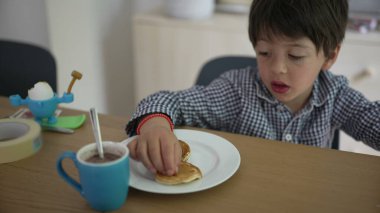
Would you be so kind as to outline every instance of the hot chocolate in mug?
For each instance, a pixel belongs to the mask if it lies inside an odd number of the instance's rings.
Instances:
[[[76,153],[69,151],[64,152],[58,159],[56,165],[59,175],[70,185],[75,189],[84,197],[91,207],[99,211],[110,211],[118,209],[125,203],[128,193],[130,171],[129,168],[129,150],[125,145],[118,143],[107,141],[103,142],[104,160],[99,159],[97,150],[95,143],[84,146]],[[71,159],[78,170],[80,181],[78,182],[71,177],[64,169],[61,162],[66,158]]]

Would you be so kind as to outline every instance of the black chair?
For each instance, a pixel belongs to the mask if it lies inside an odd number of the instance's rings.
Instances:
[[[35,83],[42,81],[46,81],[52,88],[55,93],[57,90],[56,63],[52,54],[44,48],[21,42],[2,40],[0,40],[0,96],[8,96],[18,94],[23,98],[27,97],[29,89],[33,87]]]
[[[339,150],[339,148],[340,134],[339,130],[335,130],[333,139],[331,148],[334,149]]]
[[[223,73],[228,70],[235,69],[244,68],[248,66],[254,66],[254,68],[257,64],[255,58],[247,56],[227,56],[225,57],[220,57],[212,59],[204,64],[200,71],[195,84],[204,86],[208,85],[211,81],[218,77]]]
[[[218,77],[223,73],[228,70],[235,69],[244,68],[248,66],[253,66],[253,67],[257,66],[256,58],[247,56],[223,56],[212,59],[204,64],[201,69],[199,74],[196,80],[196,85],[206,86],[214,79]],[[335,130],[334,136],[331,148],[339,150],[339,130]]]

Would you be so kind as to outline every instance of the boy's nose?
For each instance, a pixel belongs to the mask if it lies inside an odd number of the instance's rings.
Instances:
[[[287,72],[286,61],[283,59],[279,57],[273,57],[270,64],[271,68],[271,71],[277,74],[286,74]]]

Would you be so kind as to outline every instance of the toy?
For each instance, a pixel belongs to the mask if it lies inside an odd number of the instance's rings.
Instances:
[[[74,70],[71,75],[72,75],[73,79],[71,82],[67,94],[66,92],[60,97],[54,94],[50,86],[47,82],[39,82],[34,85],[35,86],[28,91],[28,98],[23,99],[18,95],[13,95],[9,97],[10,103],[14,106],[27,105],[29,109],[35,118],[36,122],[42,123],[43,119],[47,119],[48,124],[53,124],[57,122],[57,117],[55,116],[55,112],[59,103],[70,103],[74,101],[74,96],[71,91],[73,84],[76,79],[81,79],[82,74]]]

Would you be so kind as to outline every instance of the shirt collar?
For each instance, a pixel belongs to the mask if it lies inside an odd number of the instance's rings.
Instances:
[[[322,70],[318,77],[315,81],[313,85],[312,97],[311,98],[309,103],[314,106],[319,107],[323,105],[326,101],[328,96],[327,91],[323,89],[323,88],[321,85],[321,75],[323,75],[323,71]]]
[[[256,93],[258,97],[265,100],[270,103],[274,104],[278,103],[278,100],[274,98],[270,92],[266,87],[261,80],[260,76],[258,72],[256,72],[256,83],[255,81],[256,87]]]

